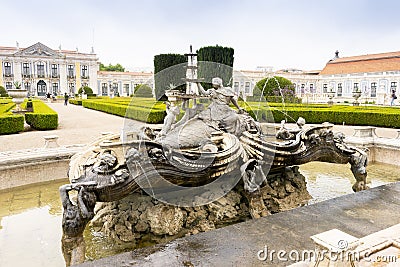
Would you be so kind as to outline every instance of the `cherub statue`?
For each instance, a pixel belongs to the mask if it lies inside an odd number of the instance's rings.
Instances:
[[[159,132],[159,136],[165,136],[172,128],[173,130],[173,124],[174,124],[176,120],[176,116],[179,115],[180,111],[180,110],[179,106],[175,106],[174,102],[172,102],[166,101],[166,112],[167,114],[165,118],[164,119],[164,124],[160,133]]]

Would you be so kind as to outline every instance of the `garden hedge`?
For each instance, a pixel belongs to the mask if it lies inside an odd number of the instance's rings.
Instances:
[[[83,107],[93,109],[120,116],[130,118],[132,119],[149,123],[162,123],[166,114],[165,109],[160,109],[155,106],[153,107],[149,106],[145,106],[138,104],[138,106],[131,104],[124,104],[108,102],[98,101],[92,101],[83,101],[82,104]]]
[[[301,116],[310,124],[317,124],[325,122],[329,122],[334,124],[357,125],[366,125],[380,127],[400,128],[400,109],[395,107],[368,106],[335,105],[331,106],[326,104],[307,104],[285,103],[283,106],[282,103],[252,102],[240,102],[238,103],[260,122],[279,122],[284,119],[290,122],[295,122]],[[150,123],[162,123],[165,115],[165,104],[160,101],[156,101],[151,98],[138,98],[120,97],[118,98],[100,98],[84,100],[82,105],[85,107],[102,111],[112,114]]]
[[[400,109],[395,108],[375,107],[332,106],[332,107],[325,105],[316,106],[318,105],[305,106],[297,105],[288,105],[284,108],[281,106],[263,106],[259,107],[255,106],[250,106],[251,114],[258,114],[258,119],[266,119],[266,116],[269,111],[272,113],[274,121],[279,122],[284,119],[289,122],[295,122],[298,117],[303,117],[307,123],[314,124],[319,124],[325,122],[336,124],[383,127],[394,128],[400,128]]]
[[[69,99],[69,103],[71,104],[78,105],[82,105],[82,100],[78,99],[80,100],[74,99]]]
[[[11,99],[3,98],[1,99],[0,100],[0,134],[10,134],[17,133],[24,130],[24,116],[22,115],[15,115],[11,113],[11,109],[15,106],[15,103],[11,102]]]
[[[7,114],[0,114],[0,134],[11,134],[20,132],[24,130],[24,117],[23,115],[19,115],[9,114],[5,113]]]
[[[56,129],[58,126],[58,114],[43,102],[39,100],[34,100],[33,103],[33,108],[34,112],[31,112],[25,113],[25,121],[33,128],[39,130],[47,130]],[[21,106],[26,105],[26,102],[21,105]]]

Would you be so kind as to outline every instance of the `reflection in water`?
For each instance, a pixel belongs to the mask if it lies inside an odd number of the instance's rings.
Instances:
[[[59,181],[9,190],[0,190],[0,266],[66,266],[62,256],[60,243],[61,235],[60,227],[61,223],[61,205],[58,191],[58,187],[66,182],[66,180]]]
[[[318,162],[311,162],[300,166],[300,172],[307,178],[307,187],[309,192],[313,198],[308,202],[311,204],[337,197],[343,195],[353,193],[352,188],[352,184],[354,184],[355,180],[350,169],[350,165],[334,164]],[[367,184],[370,188],[393,182],[400,181],[400,175],[398,175],[398,166],[379,163],[374,163],[367,166],[367,170],[368,174],[367,179]]]
[[[62,208],[58,189],[62,185],[67,184],[68,180],[62,180],[49,183],[43,183],[21,188],[0,191],[0,266],[45,266],[64,267],[65,263],[61,249],[61,241],[62,231],[61,227],[62,217]],[[308,189],[313,198],[309,203],[314,203],[346,194],[353,193],[351,187],[355,181],[348,165],[313,162],[300,166],[300,171],[306,177]],[[108,241],[108,239],[89,227],[85,227],[84,238],[87,246],[86,257],[90,259],[97,259],[123,252],[121,246]],[[391,182],[400,181],[398,174],[398,166],[374,163],[367,168],[370,187],[374,187]]]

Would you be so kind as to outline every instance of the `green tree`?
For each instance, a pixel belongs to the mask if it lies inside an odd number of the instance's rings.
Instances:
[[[154,56],[154,71],[155,95],[156,99],[166,99],[165,94],[165,90],[169,89],[171,84],[178,87],[173,89],[184,91],[186,88],[185,80],[186,76],[186,67],[178,65],[187,62],[187,57],[183,55],[179,54],[162,54]]]
[[[289,80],[283,77],[277,76],[272,77],[268,77],[261,80],[257,83],[253,91],[258,93],[254,93],[254,97],[258,97],[262,94],[269,102],[278,102],[282,101],[282,96],[285,101],[292,102],[296,102],[301,100],[295,97],[295,89],[293,83]]]
[[[85,93],[85,94],[89,95],[93,95],[93,91],[90,87],[86,86],[82,86],[84,87],[80,87],[78,91],[78,94],[81,94],[84,89]]]
[[[121,72],[125,72],[125,68],[121,65],[118,62],[116,65],[112,65],[111,63],[107,66],[106,66],[102,63],[100,63],[100,71],[110,71]]]
[[[224,47],[216,45],[217,46],[209,46],[200,48],[197,52],[198,68],[198,77],[204,79],[205,86],[211,83],[211,79],[215,77],[220,77],[223,81],[224,86],[230,85],[233,73],[234,53],[234,49],[229,47]],[[213,62],[212,64],[208,62]],[[214,64],[219,63],[221,64]]]
[[[8,94],[6,90],[3,86],[0,86],[0,97],[8,97]]]
[[[152,92],[152,88],[149,85],[145,84],[140,84],[136,86],[135,85],[134,91],[134,95],[135,97],[139,97],[152,98],[153,96]]]

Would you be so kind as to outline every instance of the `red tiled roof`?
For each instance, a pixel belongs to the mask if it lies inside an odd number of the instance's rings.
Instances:
[[[376,54],[365,55],[355,56],[349,57],[337,58],[328,62],[325,67],[320,73],[321,75],[338,74],[357,73],[374,72],[391,71],[400,70],[400,51],[398,52],[392,52]]]
[[[124,72],[108,71],[98,71],[98,74],[105,75],[129,75],[146,76],[151,76],[154,74],[151,72]]]

